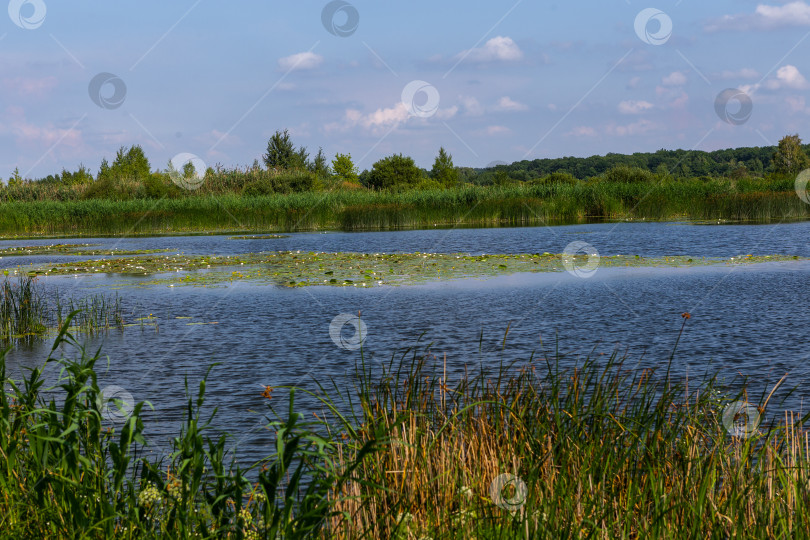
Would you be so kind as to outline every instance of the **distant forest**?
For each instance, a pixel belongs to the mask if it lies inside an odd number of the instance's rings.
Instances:
[[[479,184],[501,183],[493,180],[496,173],[506,173],[511,180],[526,182],[548,176],[553,173],[567,173],[581,180],[599,176],[618,166],[636,167],[667,176],[679,178],[712,177],[728,177],[732,178],[761,177],[777,172],[772,161],[778,146],[767,146],[719,150],[711,152],[692,150],[662,150],[652,153],[635,153],[631,155],[612,153],[602,156],[593,156],[585,158],[569,157],[547,159],[525,160],[506,165],[477,169],[460,167],[461,180]],[[810,145],[802,145],[804,152],[810,151]]]

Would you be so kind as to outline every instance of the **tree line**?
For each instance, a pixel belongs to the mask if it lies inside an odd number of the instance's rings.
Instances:
[[[228,169],[219,165],[197,172],[189,161],[177,172],[170,162],[167,169],[154,172],[141,146],[121,147],[111,163],[104,158],[96,175],[82,165],[75,171],[66,171],[38,179],[23,179],[16,168],[4,189],[43,187],[56,189],[77,188],[84,198],[127,198],[172,196],[181,194],[177,179],[201,178],[203,183],[220,185],[220,191],[235,191],[248,195],[313,191],[338,188],[383,190],[448,189],[462,184],[495,185],[556,182],[571,183],[586,181],[630,182],[724,177],[733,179],[754,178],[784,178],[810,167],[809,145],[804,145],[798,135],[787,135],[774,147],[751,147],[708,152],[693,150],[660,150],[654,153],[614,154],[581,158],[569,157],[524,161],[484,168],[456,167],[451,154],[441,147],[430,170],[419,168],[411,157],[399,153],[382,158],[361,173],[351,155],[338,153],[330,161],[321,148],[312,156],[305,146],[296,146],[287,129],[276,131],[268,140],[266,152],[249,167]]]

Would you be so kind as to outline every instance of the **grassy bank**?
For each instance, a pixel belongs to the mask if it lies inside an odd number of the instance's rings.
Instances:
[[[810,452],[802,419],[771,414],[769,396],[748,397],[771,421],[748,424],[727,405],[737,399],[714,377],[678,384],[666,373],[628,371],[617,356],[586,361],[574,370],[563,356],[542,353],[528,362],[455,377],[446,375],[441,358],[407,353],[383,365],[359,363],[352,388],[339,381],[315,394],[328,414],[313,417],[295,412],[294,391],[269,387],[255,396],[256,407],[266,407],[276,452],[250,469],[239,469],[227,458],[225,437],[212,429],[212,418],[202,416],[205,382],[188,399],[186,421],[167,458],[157,463],[141,457],[144,404],[127,404],[128,415],[109,415],[112,407],[95,381],[95,358],[80,350],[77,360],[48,359],[64,368],[57,401],[46,400],[39,369],[22,384],[9,382],[0,356],[0,376],[5,390],[0,398],[0,527],[12,537],[72,538],[80,532],[90,538],[198,537],[203,538],[370,538],[807,537],[810,533]]]
[[[0,202],[0,235],[147,234],[238,230],[243,231],[287,231],[329,229],[350,231],[445,226],[507,226],[549,223],[569,223],[592,219],[675,219],[751,221],[805,219],[810,216],[810,208],[797,195],[791,182],[713,180],[694,179],[657,182],[614,182],[600,181],[575,183],[521,184],[509,186],[468,186],[456,189],[397,192],[346,190],[253,196],[230,194],[116,201],[101,199],[58,201]]]

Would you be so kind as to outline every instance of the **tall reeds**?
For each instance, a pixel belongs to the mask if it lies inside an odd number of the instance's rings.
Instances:
[[[196,192],[173,198],[118,200],[42,200],[0,203],[0,234],[138,234],[182,232],[209,232],[221,230],[269,230],[286,231],[328,229],[365,230],[464,225],[508,226],[601,219],[723,219],[743,221],[798,219],[810,217],[810,209],[792,189],[779,183],[692,179],[688,181],[664,181],[656,183],[592,181],[587,182],[546,184],[520,184],[504,186],[463,186],[458,188],[396,192],[339,189],[298,193],[248,196],[224,190],[204,194]]]
[[[63,295],[56,291],[46,294],[35,277],[21,276],[15,281],[6,277],[0,284],[0,345],[15,342],[31,342],[47,335],[49,330],[54,333],[66,322],[68,314],[75,312],[71,320],[74,326],[72,330],[91,335],[114,328],[122,329],[124,325],[123,309],[119,297],[100,294],[79,298]]]

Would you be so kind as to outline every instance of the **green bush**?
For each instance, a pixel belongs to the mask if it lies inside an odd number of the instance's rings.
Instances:
[[[414,186],[420,182],[422,178],[422,172],[415,164],[412,158],[400,154],[396,154],[382,159],[376,162],[366,179],[368,186],[374,189],[387,189],[397,187],[410,187]]]
[[[624,165],[619,165],[605,172],[602,176],[604,181],[612,183],[648,183],[656,181],[658,177],[650,171],[637,167],[631,167]]]
[[[172,182],[171,178],[166,175],[159,173],[154,173],[143,179],[144,195],[148,198],[172,198],[180,195],[180,188]]]
[[[246,185],[241,194],[247,196],[264,196],[278,193],[282,194],[315,191],[321,187],[319,178],[315,173],[304,171],[297,171],[262,177]]]
[[[579,182],[577,178],[567,172],[563,172],[557,171],[541,178],[536,179],[529,182],[530,184],[539,185],[563,184],[570,185],[574,185]]]

